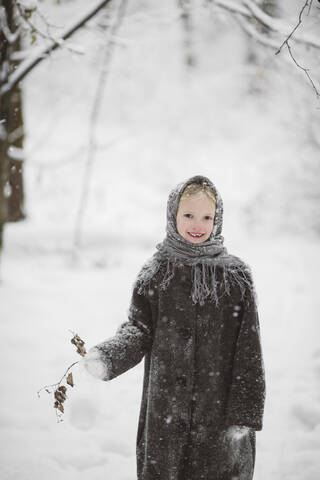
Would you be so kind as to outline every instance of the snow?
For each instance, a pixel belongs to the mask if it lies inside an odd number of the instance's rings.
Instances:
[[[165,233],[166,201],[170,189],[193,174],[205,174],[215,182],[223,198],[225,208],[223,233],[228,251],[245,259],[252,267],[257,289],[267,385],[266,407],[263,431],[257,433],[257,452],[255,480],[319,480],[320,419],[319,375],[320,371],[318,281],[320,265],[319,245],[318,166],[319,135],[317,106],[314,95],[302,74],[269,51],[260,50],[258,67],[247,63],[247,38],[229,20],[227,14],[210,17],[200,6],[193,10],[193,49],[198,61],[192,70],[183,64],[184,42],[176,2],[138,1],[131,5],[117,37],[117,46],[110,67],[99,118],[98,139],[84,217],[81,248],[73,248],[74,228],[88,143],[88,127],[105,38],[103,31],[95,31],[91,24],[72,38],[72,44],[85,49],[81,57],[64,49],[42,63],[24,80],[26,135],[26,156],[25,169],[27,220],[5,226],[5,246],[1,259],[0,310],[1,368],[1,480],[51,479],[136,480],[135,442],[142,387],[143,363],[108,383],[92,377],[78,364],[73,368],[74,388],[68,386],[63,423],[57,423],[52,398],[44,390],[38,399],[38,389],[58,381],[71,363],[81,359],[70,341],[75,331],[85,342],[86,350],[113,335],[127,315],[132,284],[144,261],[152,255]],[[45,6],[56,23],[64,24],[74,11],[75,1]],[[87,8],[84,0],[76,4]]]

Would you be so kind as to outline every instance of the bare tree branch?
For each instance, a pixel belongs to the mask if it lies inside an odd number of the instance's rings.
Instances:
[[[32,55],[21,63],[19,67],[12,73],[9,76],[5,83],[0,87],[0,97],[11,90],[16,85],[39,63],[48,56],[49,53],[61,46],[61,42],[71,36],[89,20],[93,17],[106,5],[112,1],[110,0],[100,0],[94,7],[90,7],[86,13],[81,15],[73,24],[67,27],[58,40],[52,41],[51,45],[36,49]]]

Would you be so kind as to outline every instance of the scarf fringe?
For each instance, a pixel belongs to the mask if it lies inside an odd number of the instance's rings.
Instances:
[[[230,295],[232,285],[239,286],[242,301],[243,299],[247,304],[253,301],[257,304],[257,296],[252,276],[251,267],[238,257],[234,256],[228,256],[221,260],[211,264],[199,262],[191,266],[191,272],[192,286],[191,297],[194,304],[199,303],[201,307],[207,299],[218,307],[221,299],[226,295]],[[138,293],[146,295],[151,287],[151,280],[159,270],[162,262],[156,253],[142,268],[137,278]],[[160,283],[160,289],[164,290],[167,288],[175,274],[176,269],[183,263],[176,259],[167,258],[166,270]],[[222,280],[217,278],[219,265],[222,269]]]

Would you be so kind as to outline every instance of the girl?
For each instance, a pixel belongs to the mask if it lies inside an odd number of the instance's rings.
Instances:
[[[166,236],[163,242],[156,245],[157,251],[142,268],[134,284],[128,319],[119,326],[114,336],[92,348],[82,361],[89,372],[105,381],[111,380],[136,365],[145,357],[144,378],[136,445],[138,480],[252,480],[255,461],[255,432],[262,429],[265,394],[265,381],[255,289],[250,269],[240,258],[229,254],[223,244],[224,239],[222,235],[223,205],[222,200],[214,184],[205,176],[195,176],[175,187],[168,198]]]

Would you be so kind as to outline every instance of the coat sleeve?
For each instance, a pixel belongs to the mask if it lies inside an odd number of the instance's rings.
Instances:
[[[100,359],[104,364],[106,368],[106,373],[102,379],[106,381],[114,378],[132,368],[140,362],[146,353],[151,348],[153,340],[152,311],[150,303],[147,297],[143,294],[138,294],[138,287],[136,283],[133,290],[130,307],[129,306],[128,320],[119,325],[114,336],[98,344],[93,348],[100,353]]]
[[[232,377],[227,406],[227,426],[235,425],[248,427],[258,431],[262,430],[263,422],[263,415],[266,391],[264,362],[262,352],[259,319],[255,294],[254,289],[250,291],[247,289],[243,303],[243,312],[236,344],[232,373]]]

